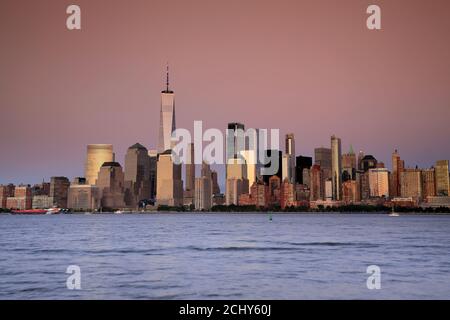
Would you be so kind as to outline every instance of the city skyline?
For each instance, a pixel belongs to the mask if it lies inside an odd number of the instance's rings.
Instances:
[[[171,65],[171,84],[177,96],[177,126],[191,129],[194,120],[204,120],[207,127],[224,128],[231,122],[243,122],[247,127],[280,128],[280,138],[291,132],[295,134],[295,148],[297,155],[313,156],[314,148],[329,145],[329,137],[334,134],[342,139],[342,153],[351,147],[373,155],[391,168],[391,153],[397,148],[409,167],[429,168],[439,159],[450,159],[448,133],[450,68],[448,61],[450,50],[446,35],[450,27],[446,14],[450,5],[447,1],[437,1],[425,8],[417,1],[379,2],[383,12],[383,30],[371,33],[364,25],[367,4],[352,0],[339,5],[327,3],[284,1],[275,8],[271,3],[259,4],[260,11],[253,12],[252,0],[245,2],[236,10],[237,1],[209,6],[200,1],[190,5],[172,0],[173,18],[166,28],[155,33],[153,26],[163,23],[163,2],[138,2],[129,9],[134,21],[122,15],[123,4],[114,4],[106,14],[102,8],[104,3],[79,1],[86,21],[82,32],[70,34],[60,22],[64,21],[65,4],[46,2],[25,4],[29,10],[23,11],[24,1],[4,1],[0,6],[0,34],[5,40],[4,50],[0,51],[0,73],[2,115],[0,122],[0,140],[1,183],[38,183],[53,176],[83,177],[86,145],[94,143],[113,144],[117,161],[123,165],[127,148],[138,141],[148,149],[157,149],[161,90],[166,61]],[[232,27],[233,18],[244,18],[245,22]],[[203,10],[196,12],[195,7],[201,5]],[[409,12],[403,12],[407,2]]]

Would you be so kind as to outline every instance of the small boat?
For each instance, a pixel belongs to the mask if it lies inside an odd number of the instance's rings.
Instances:
[[[401,215],[399,213],[395,212],[394,208],[393,206],[392,211],[389,215],[391,217],[398,217]]]
[[[118,210],[113,213],[117,214],[123,214],[123,211],[119,210]]]
[[[46,213],[46,215],[50,215],[59,214],[61,213],[61,209],[57,208],[50,208],[52,209],[48,209]]]

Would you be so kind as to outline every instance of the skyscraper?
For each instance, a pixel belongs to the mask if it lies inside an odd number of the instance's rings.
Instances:
[[[200,210],[209,210],[212,206],[212,186],[211,171],[209,165],[206,163],[202,163],[201,177],[195,179],[195,195],[194,199],[195,209]]]
[[[323,171],[324,170],[329,169],[331,173],[331,157],[332,159],[331,153],[331,149],[329,148],[319,147],[321,148],[315,148],[314,151],[314,156],[315,164],[319,164]]]
[[[440,196],[449,196],[450,189],[449,176],[449,161],[447,160],[438,160],[440,161],[436,161],[435,168],[436,190],[437,195]]]
[[[159,133],[158,148],[158,152],[161,153],[172,148],[171,136],[176,127],[175,116],[175,96],[173,91],[169,89],[169,66],[167,66],[166,81],[166,89],[161,92],[161,99],[160,120]]]
[[[298,156],[294,159],[296,159],[295,170],[296,168],[296,183],[301,184],[307,184],[307,180],[306,182],[304,178],[305,176],[304,173],[306,168],[307,172],[306,170],[307,173],[312,166],[312,157],[302,156]]]
[[[157,168],[157,188],[156,199],[158,205],[177,206],[183,205],[183,183],[181,177],[181,164],[175,164],[172,158],[172,154],[171,150],[166,150],[166,151],[158,155]]]
[[[341,162],[342,158],[341,151],[341,139],[334,136],[331,137],[331,148],[332,170],[332,188],[333,200],[339,201],[342,197],[342,166]]]
[[[423,184],[422,179],[421,169],[405,169],[401,171],[400,175],[401,193],[401,197],[405,198],[410,197],[414,199],[417,204],[421,200],[423,195],[422,188]]]
[[[310,172],[310,200],[312,201],[323,200],[324,196],[324,181],[322,178],[322,173],[321,168],[319,164],[315,164],[311,167]]]
[[[85,167],[85,177],[88,185],[95,185],[98,177],[98,174],[103,163],[108,162],[113,162],[114,160],[113,146],[110,144],[91,144],[87,146],[87,157]]]
[[[357,159],[352,147],[350,147],[350,149],[348,153],[342,155],[342,175],[343,181],[350,180],[355,180],[356,173],[357,167]]]
[[[96,185],[99,189],[101,197],[101,204],[102,208],[115,209],[125,208],[124,176],[122,168],[120,164],[116,162],[105,162],[100,169]]]
[[[138,143],[137,143],[130,147],[129,147],[125,156],[124,183],[127,193],[126,201],[128,206],[135,207],[137,206],[139,201],[150,199],[150,158],[148,155],[148,151],[145,147]]]
[[[150,172],[150,199],[155,200],[156,198],[156,194],[157,186],[156,182],[157,174],[157,160],[158,154],[157,150],[149,150],[148,153],[150,164],[150,168],[149,166]]]
[[[392,155],[392,170],[391,179],[390,194],[392,198],[400,196],[401,192],[400,179],[400,174],[401,172],[404,168],[404,161],[401,160],[397,150],[396,149]]]
[[[426,201],[427,197],[432,197],[436,196],[436,192],[435,173],[435,168],[431,168],[429,169],[422,170],[422,180],[423,185],[422,187],[423,193],[423,197]]]
[[[247,175],[247,167],[245,161],[240,159],[235,158],[233,159],[229,159],[227,164],[226,171],[226,204],[229,205],[233,204],[238,206],[238,200],[240,195],[244,193],[249,193],[249,189]]]
[[[257,173],[256,156],[256,152],[253,150],[245,150],[240,152],[242,156],[245,161],[246,177],[248,179],[249,183],[249,188],[248,193],[250,193],[250,188],[257,179]]]
[[[389,197],[389,173],[387,169],[383,168],[375,168],[369,170],[369,181],[370,197]]]
[[[295,138],[293,133],[288,133],[287,135],[286,133],[285,144],[285,152],[288,157],[288,166],[290,166],[284,170],[288,170],[288,175],[290,183],[295,183],[296,181],[296,163],[295,142]]]
[[[188,147],[187,154],[186,173],[185,171],[186,177],[186,185],[185,187],[186,191],[192,192],[194,191],[195,177],[195,171],[194,150],[194,145],[193,143],[189,143]]]

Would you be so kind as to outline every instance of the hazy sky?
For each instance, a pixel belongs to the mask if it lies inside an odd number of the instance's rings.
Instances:
[[[450,0],[397,0],[393,1],[365,0],[318,1],[254,0],[90,0],[50,1],[0,0],[0,183],[35,183],[54,175],[83,176],[86,145],[90,143],[113,143],[118,161],[122,163],[126,148],[138,141],[149,148],[156,148],[159,119],[160,92],[163,87],[166,61],[170,61],[172,89],[176,92],[177,127],[192,128],[194,120],[204,120],[204,126],[225,129],[227,122],[240,121],[248,127],[280,128],[282,134],[294,132],[297,154],[312,155],[315,146],[329,146],[332,133],[341,137],[345,152],[351,143],[356,151],[361,149],[389,165],[391,152],[398,148],[407,165],[429,167],[438,159],[450,159]],[[80,5],[82,12],[82,31],[66,30],[66,7],[72,3]],[[378,4],[382,10],[382,31],[369,31],[366,26],[368,4]]]

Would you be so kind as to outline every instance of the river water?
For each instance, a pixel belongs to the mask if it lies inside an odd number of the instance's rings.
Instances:
[[[0,299],[450,299],[450,216],[407,216],[393,217],[375,214],[275,214],[270,222],[268,214],[188,214],[106,215],[0,216]],[[68,290],[66,283],[68,277],[67,268],[72,265],[79,266],[81,290]],[[369,290],[366,283],[368,277],[367,268],[370,264],[380,267],[380,289]]]

